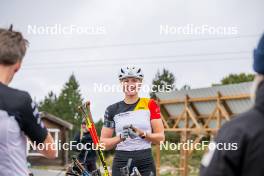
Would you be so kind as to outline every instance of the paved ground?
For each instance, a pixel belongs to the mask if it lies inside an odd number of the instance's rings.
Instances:
[[[32,169],[32,171],[34,175],[35,176],[65,176],[65,172],[50,170],[46,170]]]
[[[44,170],[46,169],[32,168],[34,169],[29,169],[33,172],[34,176],[65,176],[65,171],[60,170],[60,168],[52,168],[55,170],[50,169]],[[101,173],[103,172],[103,168],[101,167],[100,166]],[[110,167],[109,170],[111,173]],[[62,167],[61,169],[63,169]]]

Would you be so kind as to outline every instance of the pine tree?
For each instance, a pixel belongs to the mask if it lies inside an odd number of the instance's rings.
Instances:
[[[157,91],[158,92],[166,90],[166,86],[171,87],[171,90],[175,90],[175,84],[174,86],[175,81],[175,77],[172,73],[165,69],[163,69],[161,74],[159,70],[152,82],[153,88],[153,92],[150,93],[150,97],[154,99],[158,98],[156,96]]]
[[[78,111],[78,105],[79,107],[82,103],[83,99],[82,99],[79,87],[79,84],[76,79],[74,75],[72,74],[69,79],[68,82],[66,82],[58,98],[57,106],[58,116],[71,123],[74,125],[74,130],[72,131],[77,131],[80,127],[81,121],[80,114]]]
[[[153,87],[153,92],[150,93],[150,97],[154,99],[157,99],[156,94],[156,92],[159,92],[158,87],[158,86],[161,87],[168,85],[171,86],[171,91],[176,90],[175,83],[175,77],[172,73],[165,69],[163,69],[161,74],[159,70],[152,81]],[[165,133],[166,139],[167,140],[171,142],[174,142],[179,140],[179,136],[176,135],[171,133]],[[166,117],[170,116],[168,115],[164,108],[164,107],[161,106],[161,113]],[[168,122],[169,124],[171,123],[169,122]]]
[[[79,130],[81,122],[81,115],[78,111],[78,107],[82,104],[83,99],[82,99],[79,87],[79,84],[76,79],[74,75],[72,74],[69,79],[65,84],[58,97],[52,92],[49,93],[40,104],[40,109],[41,111],[45,111],[63,119],[64,120],[73,124],[74,128],[71,134],[71,138],[75,132]]]
[[[56,114],[56,110],[57,98],[56,94],[51,91],[48,94],[48,96],[45,96],[44,100],[39,103],[39,107],[40,111],[45,111],[55,115]]]
[[[191,86],[190,86],[186,84],[179,90],[191,90]]]

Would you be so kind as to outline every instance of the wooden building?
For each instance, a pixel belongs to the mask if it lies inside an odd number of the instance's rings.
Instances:
[[[193,143],[199,143],[204,136],[209,136],[213,137],[225,122],[229,121],[233,116],[242,113],[251,108],[254,105],[250,99],[250,90],[252,85],[252,81],[247,83],[244,83],[229,85],[218,86],[188,90],[175,91],[164,93],[157,93],[158,103],[161,108],[161,115],[165,128],[165,132],[174,132],[180,134],[182,143],[186,143],[192,137],[196,137]],[[188,161],[191,157],[193,151],[181,149],[180,154],[180,168],[178,168],[181,176],[188,176],[189,174]],[[160,167],[160,150],[158,145],[156,153],[157,153],[157,175],[159,175]]]
[[[43,121],[49,132],[50,132],[54,139],[57,144],[59,143],[63,144],[64,143],[68,143],[69,141],[69,131],[72,130],[73,126],[71,123],[65,121],[60,118],[46,112],[42,112],[41,115]],[[64,166],[69,163],[68,159],[69,151],[65,150],[59,150],[57,154],[57,156],[55,160],[49,160],[44,157],[39,153],[38,152],[33,150],[29,150],[28,153],[28,161],[34,166]]]

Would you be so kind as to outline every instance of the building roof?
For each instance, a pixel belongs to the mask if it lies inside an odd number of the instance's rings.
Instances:
[[[63,120],[60,118],[46,112],[41,112],[40,114],[42,119],[46,119],[51,121],[55,123],[60,125],[61,126],[65,127],[70,130],[74,129],[73,128],[73,125],[70,123],[64,120]]]
[[[250,95],[250,91],[252,84],[252,82],[246,82],[248,83],[235,84],[231,85],[217,86],[212,87],[195,89],[187,90],[174,91],[165,93],[158,93],[156,94],[159,100],[163,101],[166,100],[170,100],[175,99],[173,100],[184,101],[187,95],[190,99],[196,98],[217,97],[218,93],[219,94],[224,97],[233,96],[246,95]],[[246,98],[242,99],[224,100],[230,109],[233,115],[234,114],[238,114],[243,112],[249,109],[253,104],[250,98]],[[216,100],[211,100],[209,101],[193,102],[193,103],[200,115],[207,116],[212,113],[214,109],[216,106]],[[167,110],[170,115],[171,116],[176,117],[180,115],[184,108],[184,102],[180,103],[172,103],[164,104],[165,109]]]

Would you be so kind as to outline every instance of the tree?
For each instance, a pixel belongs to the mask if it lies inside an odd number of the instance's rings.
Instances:
[[[191,90],[191,86],[190,86],[186,84],[179,90]]]
[[[58,101],[58,111],[59,117],[60,117],[74,125],[74,131],[80,128],[81,120],[81,115],[78,111],[78,106],[80,106],[82,104],[83,100],[80,93],[79,84],[76,79],[74,75],[72,74],[69,79],[68,82],[66,82],[59,96]]]
[[[103,124],[104,124],[102,119],[99,120],[99,121],[95,123],[95,125],[98,136],[101,136],[101,129],[103,128]]]
[[[58,98],[56,96],[53,92],[50,92],[48,96],[40,103],[40,110],[42,111],[46,111],[55,115],[73,124],[74,128],[72,132],[72,136],[77,130],[79,130],[81,123],[81,115],[78,111],[78,107],[82,104],[83,99],[82,99],[79,87],[79,84],[76,79],[74,75],[72,74],[67,82],[66,82],[61,91]]]
[[[175,84],[174,86],[175,81],[175,77],[172,73],[165,69],[163,69],[161,74],[159,70],[156,74],[155,77],[152,82],[153,89],[151,93],[150,92],[150,97],[154,99],[157,99],[156,94],[158,92],[171,90],[175,90]]]
[[[47,111],[52,114],[55,114],[56,112],[56,108],[57,98],[56,94],[51,91],[50,91],[47,96],[45,96],[44,100],[39,103],[40,108],[39,106],[40,111]]]
[[[169,87],[170,89],[170,91],[176,90],[175,83],[175,77],[172,73],[165,69],[163,69],[162,72],[158,71],[155,76],[155,77],[152,82],[153,87],[153,91],[150,93],[150,97],[154,99],[157,99],[156,94],[158,92],[165,91],[163,90],[167,91],[169,90],[166,90],[166,87]],[[166,133],[165,132],[166,140],[171,141],[175,141],[179,140],[179,136],[176,135],[172,133]],[[161,106],[161,113],[166,117],[168,117],[169,116],[165,110],[164,107]],[[168,122],[169,124],[172,122]],[[187,89],[187,86],[186,87]]]
[[[254,80],[255,75],[253,74],[239,73],[241,74],[230,74],[222,79],[221,82],[222,85],[234,84],[246,82],[250,82]]]

